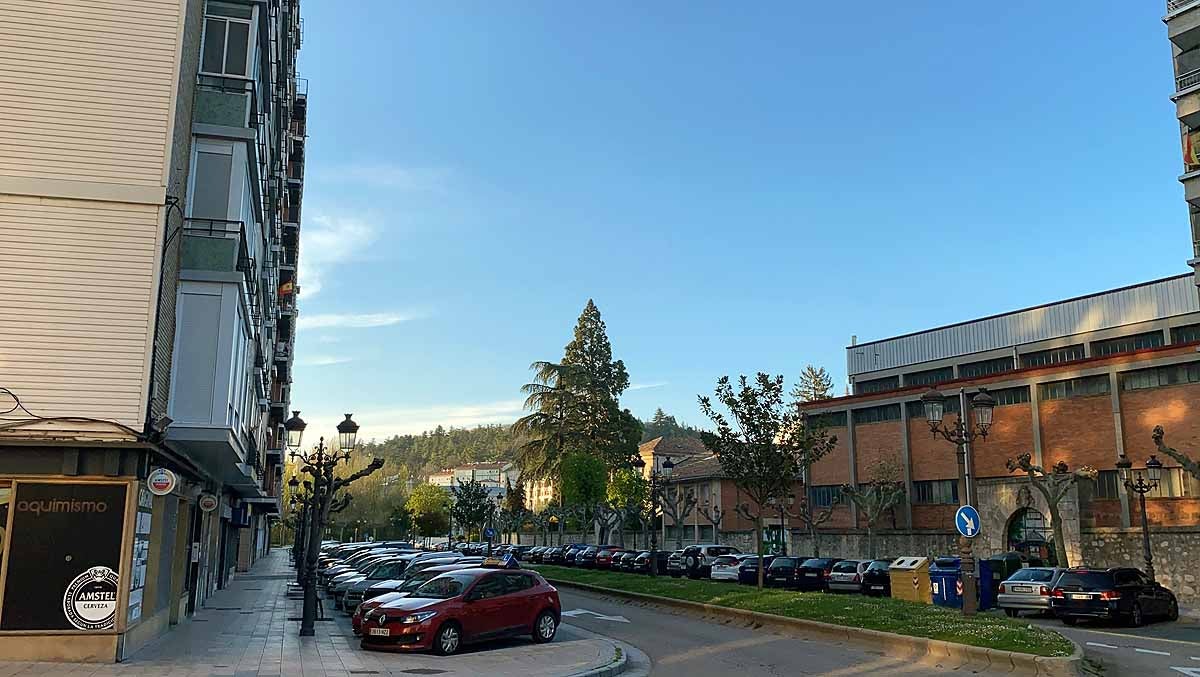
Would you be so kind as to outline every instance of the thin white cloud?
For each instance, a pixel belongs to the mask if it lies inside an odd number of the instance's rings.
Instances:
[[[415,319],[416,315],[390,312],[383,313],[347,314],[333,314],[300,315],[297,325],[298,329],[333,328],[372,328],[388,326]]]
[[[358,185],[400,191],[418,193],[444,193],[451,175],[450,170],[442,168],[408,167],[384,163],[365,163],[328,167],[317,171],[314,179],[336,183],[350,183]]]
[[[484,424],[511,423],[524,414],[523,401],[518,399],[483,403],[431,405],[426,407],[407,407],[354,411],[354,419],[361,427],[360,436],[365,440],[382,440],[395,435],[420,433],[438,427],[471,427]],[[311,417],[304,415],[310,433],[330,435],[343,418],[343,414],[319,412]]]
[[[652,382],[654,383],[637,384],[633,384],[628,387],[628,391],[633,391],[657,388],[663,387],[669,384],[669,382]]]
[[[317,212],[309,218],[301,232],[301,241],[298,278],[303,299],[308,299],[320,292],[324,285],[323,278],[324,272],[357,256],[361,255],[377,237],[378,229],[365,218],[357,215],[332,215]]]
[[[303,366],[326,366],[342,364],[352,361],[352,358],[340,356],[315,356],[299,360],[299,364]]]
[[[328,335],[324,335],[316,338],[316,342],[324,344],[332,344],[341,342],[342,337],[338,336]]]

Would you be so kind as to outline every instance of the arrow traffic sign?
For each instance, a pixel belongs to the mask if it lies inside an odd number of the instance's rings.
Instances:
[[[977,536],[981,527],[981,522],[979,513],[973,506],[965,505],[959,508],[955,516],[955,525],[959,533],[966,538],[973,538]]]

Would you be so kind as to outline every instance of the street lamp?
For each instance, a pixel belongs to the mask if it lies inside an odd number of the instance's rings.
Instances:
[[[1126,489],[1139,495],[1143,541],[1144,559],[1146,563],[1146,572],[1151,580],[1155,580],[1155,573],[1153,564],[1145,495],[1159,487],[1161,481],[1163,464],[1152,454],[1146,463],[1146,473],[1145,477],[1141,472],[1132,473],[1132,462],[1124,455],[1116,464],[1121,481]]]
[[[337,429],[339,436],[339,445],[340,449],[348,451],[353,450],[356,444],[359,427],[352,419],[352,414],[347,413],[344,420],[338,424]]]
[[[934,437],[941,437],[956,446],[961,502],[964,506],[974,505],[974,490],[969,445],[978,439],[987,437],[993,422],[993,412],[997,401],[982,388],[970,401],[970,407],[974,415],[974,427],[966,419],[967,399],[965,388],[959,388],[959,410],[955,421],[949,426],[943,425],[946,397],[936,389],[929,390],[921,399],[927,422]],[[976,580],[972,538],[961,536],[959,540],[963,588],[963,615],[968,616],[974,615],[976,611]]]
[[[292,452],[292,457],[294,460],[296,450],[298,450],[301,444],[303,433],[306,427],[306,423],[299,416],[299,410],[293,410],[293,416],[284,422],[284,426],[287,433],[287,445]]]
[[[649,486],[652,504],[651,523],[650,576],[658,576],[658,530],[653,527],[653,520],[657,517],[659,509],[659,496],[661,492],[669,482],[676,464],[667,456],[661,465],[661,470],[651,467],[649,478]],[[639,455],[633,459],[632,465],[640,471],[645,469],[646,463]],[[675,528],[681,528],[676,523]]]

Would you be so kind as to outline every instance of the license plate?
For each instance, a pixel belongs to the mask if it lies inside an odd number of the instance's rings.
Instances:
[[[371,628],[368,633],[373,636],[390,636],[390,628]]]
[[[809,577],[816,577],[819,575],[816,573],[807,573],[806,576]]]
[[[1032,592],[1031,586],[1014,586],[1013,589],[1014,592],[1027,593]]]
[[[870,587],[873,590],[883,590],[885,586],[879,585],[874,585]]]
[[[1071,594],[1069,598],[1076,600],[1090,600],[1092,595],[1085,594]]]

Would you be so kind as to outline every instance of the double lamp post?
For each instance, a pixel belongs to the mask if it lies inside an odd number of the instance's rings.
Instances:
[[[1155,579],[1146,505],[1146,494],[1158,488],[1162,477],[1163,464],[1153,453],[1146,463],[1146,473],[1132,471],[1132,462],[1124,455],[1116,464],[1120,480],[1128,491],[1138,494],[1140,506],[1141,525],[1143,534],[1143,553],[1146,566],[1146,573],[1151,580]]]
[[[651,467],[648,480],[649,489],[651,500],[651,534],[649,572],[651,576],[658,576],[658,530],[653,523],[659,512],[659,497],[669,483],[675,464],[668,455],[661,465],[661,470]],[[647,465],[640,455],[632,459],[632,466],[642,473]],[[681,528],[677,523],[676,528]]]

